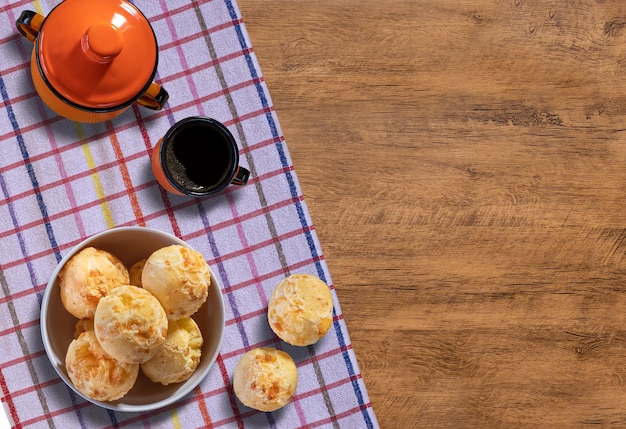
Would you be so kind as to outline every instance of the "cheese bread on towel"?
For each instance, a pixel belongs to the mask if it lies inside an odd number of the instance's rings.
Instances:
[[[297,368],[290,355],[282,351],[271,348],[256,348],[245,353],[238,362],[235,368],[233,378],[233,387],[236,395],[243,404],[260,411],[269,412],[274,411],[288,404],[296,391],[298,380]]]
[[[293,274],[280,282],[273,291],[268,304],[268,320],[271,328],[277,336],[287,343],[297,346],[304,346],[313,344],[326,334],[333,321],[333,300],[329,288],[322,280],[315,276],[306,274]]]

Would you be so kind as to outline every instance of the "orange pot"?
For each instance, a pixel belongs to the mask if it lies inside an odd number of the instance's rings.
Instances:
[[[64,0],[45,17],[33,11],[23,11],[16,23],[17,29],[34,44],[31,60],[31,73],[34,85],[39,95],[48,106],[59,115],[77,122],[101,122],[119,115],[134,103],[156,110],[162,109],[168,98],[168,92],[153,80],[158,62],[158,47],[155,35],[147,19],[135,6],[124,0]]]

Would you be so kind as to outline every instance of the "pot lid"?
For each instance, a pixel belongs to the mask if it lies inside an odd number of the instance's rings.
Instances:
[[[123,0],[65,0],[52,10],[44,20],[36,42],[36,56],[40,73],[53,92],[70,103],[91,109],[110,109],[132,103],[147,89],[155,74],[158,57],[158,48],[155,36],[147,19],[134,5]]]

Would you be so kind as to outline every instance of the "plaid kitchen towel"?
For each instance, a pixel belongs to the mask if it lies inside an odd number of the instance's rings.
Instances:
[[[350,341],[344,320],[273,106],[235,0],[138,0],[134,2],[152,24],[160,47],[157,81],[171,94],[164,110],[157,112],[134,106],[112,121],[96,124],[79,124],[63,119],[44,106],[33,87],[29,67],[32,45],[15,30],[15,21],[23,9],[34,10],[46,16],[59,0],[1,0],[0,7],[0,326],[0,383],[2,403],[16,427],[97,428],[115,427],[178,428],[221,427],[269,427],[278,428],[313,427],[373,428],[378,427]],[[142,225],[174,234],[202,252],[222,284],[226,318],[225,334],[221,352],[211,372],[189,396],[169,407],[144,413],[113,412],[90,404],[77,397],[57,376],[45,354],[40,336],[39,313],[43,290],[57,263],[73,246],[89,236],[114,226]],[[252,171],[248,186],[229,188],[218,196],[201,199],[172,196],[158,186],[151,172],[149,158],[156,142],[174,122],[192,115],[211,116],[227,125],[240,145],[241,165]],[[268,327],[266,313],[269,294],[281,279],[294,272],[315,274],[330,284],[335,302],[334,326],[322,340],[310,347],[294,348],[278,340]],[[275,413],[261,413],[244,406],[235,398],[231,384],[234,366],[245,351],[262,345],[286,350],[295,358],[299,374],[298,390],[291,403]]]

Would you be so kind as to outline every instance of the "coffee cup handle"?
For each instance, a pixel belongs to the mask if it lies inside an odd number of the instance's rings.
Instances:
[[[248,181],[250,175],[250,171],[243,167],[239,166],[236,174],[232,180],[231,183],[235,185],[241,185],[239,186],[245,185]]]
[[[137,99],[137,103],[147,108],[154,110],[161,110],[169,99],[169,95],[167,91],[157,83],[152,82],[144,94],[143,94]]]
[[[34,42],[38,34],[42,24],[44,20],[44,16],[33,11],[28,10],[24,10],[16,21],[16,26],[19,32],[29,40],[32,42]]]

